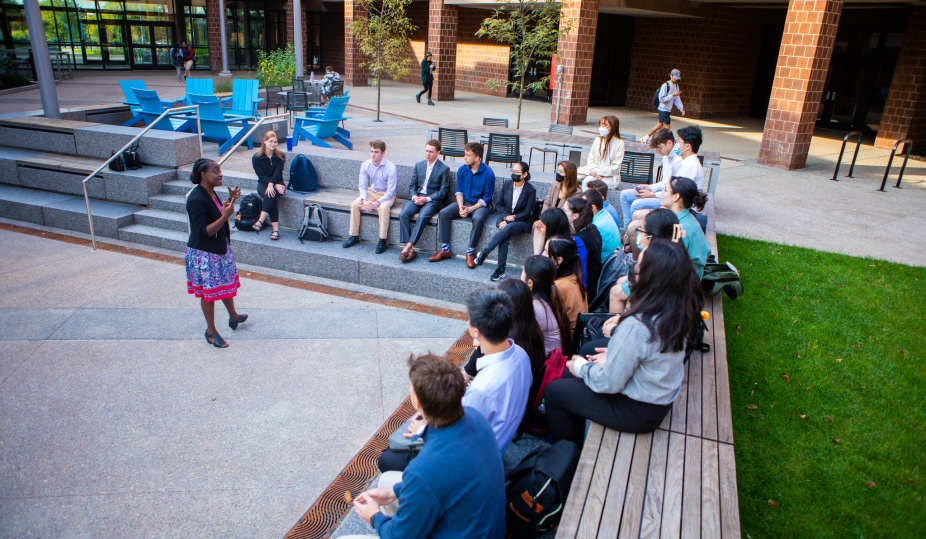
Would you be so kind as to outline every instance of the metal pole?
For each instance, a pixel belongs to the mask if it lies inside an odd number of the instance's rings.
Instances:
[[[296,77],[301,77],[304,73],[303,69],[304,63],[303,58],[304,54],[303,47],[303,40],[301,24],[303,15],[301,5],[301,0],[293,0],[293,14],[295,63],[295,73]]]
[[[24,0],[24,5],[37,79],[39,86],[41,99],[45,118],[60,118],[60,110],[55,87],[55,83],[44,26],[41,16],[38,0]]]
[[[562,88],[563,75],[564,71],[564,66],[558,65],[556,70],[557,74],[557,103],[554,123],[558,124],[560,108]]]
[[[219,0],[220,20],[220,42],[222,58],[222,70],[219,75],[226,76],[230,76],[231,74],[229,70],[228,55],[227,32],[226,11],[225,0]]]

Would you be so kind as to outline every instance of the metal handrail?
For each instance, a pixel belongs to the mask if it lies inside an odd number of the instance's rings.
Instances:
[[[275,120],[281,118],[288,118],[291,113],[287,112],[270,116],[265,116],[260,118],[243,137],[242,137],[222,156],[218,159],[217,164],[221,166],[242,143],[246,141],[257,128],[264,123],[270,120]]]
[[[891,155],[888,162],[881,185],[879,190],[884,192],[886,183],[892,164],[893,159],[896,153],[897,149],[901,144],[905,144],[905,158],[899,174],[897,182],[893,187],[900,189],[901,180],[910,155],[912,150],[913,142],[911,139],[903,139],[897,141],[892,148]]]
[[[862,139],[862,135],[861,131],[852,131],[845,134],[843,142],[837,162],[833,177],[831,179],[834,181],[839,181],[837,178],[846,145],[849,139],[857,136],[856,147],[847,177],[851,178],[859,151]]]
[[[123,152],[149,131],[165,117],[185,111],[190,110],[194,110],[196,114],[197,126],[197,134],[202,132],[200,120],[199,105],[191,105],[166,110],[121,148],[115,152],[95,170],[82,180],[82,185],[85,202],[87,210],[88,220],[92,244],[92,250],[96,252],[96,243],[92,215],[87,187],[87,182],[106,167],[108,164],[118,157],[121,157]],[[198,137],[200,144],[200,157],[202,154],[202,136]]]

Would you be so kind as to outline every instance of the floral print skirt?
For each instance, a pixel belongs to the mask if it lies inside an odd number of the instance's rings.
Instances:
[[[188,293],[204,299],[207,303],[235,297],[240,284],[237,268],[232,250],[229,244],[225,255],[219,255],[187,247],[185,260],[186,264],[187,286]]]

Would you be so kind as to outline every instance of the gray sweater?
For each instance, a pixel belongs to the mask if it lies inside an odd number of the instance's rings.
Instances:
[[[607,346],[607,359],[604,365],[600,366],[590,362],[581,366],[578,374],[592,390],[598,393],[611,394],[621,393],[637,401],[660,405],[672,403],[679,394],[684,374],[684,350],[666,353],[659,352],[661,345],[658,337],[652,342],[647,342],[650,336],[649,329],[636,317],[631,317],[616,328]]]

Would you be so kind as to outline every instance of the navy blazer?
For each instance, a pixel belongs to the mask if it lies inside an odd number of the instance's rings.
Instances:
[[[191,248],[223,256],[227,250],[227,243],[230,239],[230,227],[227,220],[215,235],[208,235],[206,231],[207,226],[221,217],[222,213],[216,203],[205,189],[198,185],[193,188],[188,197],[186,204],[191,230],[187,246]]]
[[[437,159],[432,169],[432,173],[427,185],[427,196],[431,198],[433,202],[440,202],[441,205],[445,204],[449,189],[450,182],[449,177],[450,171],[448,166],[442,160]],[[409,187],[409,198],[417,196],[427,175],[427,160],[422,160],[414,165],[412,176]]]
[[[494,211],[506,215],[515,215],[515,221],[532,222],[532,215],[536,202],[536,190],[529,181],[526,181],[520,196],[516,207],[512,207],[513,193],[514,188],[512,179],[506,179],[503,184],[500,196],[495,197]]]

